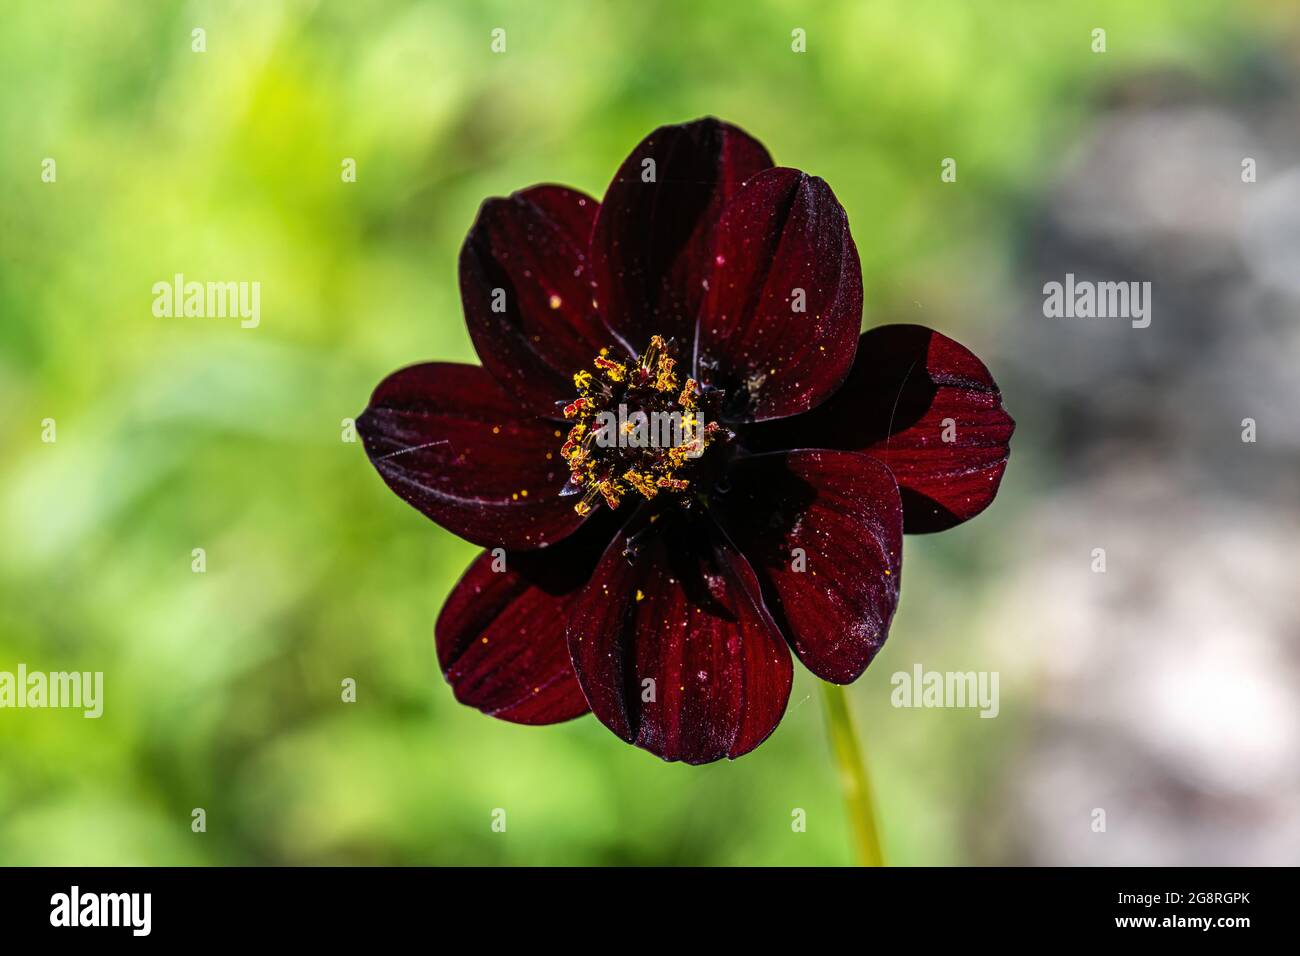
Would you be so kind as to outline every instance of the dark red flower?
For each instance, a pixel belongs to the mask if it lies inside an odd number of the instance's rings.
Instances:
[[[791,650],[819,678],[845,684],[861,675],[885,640],[898,599],[903,533],[941,531],[980,513],[994,497],[1007,462],[1013,423],[985,366],[959,343],[918,325],[884,326],[861,334],[862,275],[845,212],[825,182],[794,169],[775,167],[763,146],[735,126],[708,119],[658,129],[638,145],[617,172],[601,203],[565,187],[541,185],[484,203],[460,253],[460,284],[468,328],[483,367],[433,362],[399,370],[381,383],[357,424],[374,467],[397,494],[445,528],[485,548],[449,597],[435,628],[438,658],[458,700],[506,720],[534,725],[562,721],[590,711],[619,736],[666,759],[702,763],[750,752],[774,730],[786,707],[792,680]],[[689,427],[659,444],[638,430],[638,413]]]

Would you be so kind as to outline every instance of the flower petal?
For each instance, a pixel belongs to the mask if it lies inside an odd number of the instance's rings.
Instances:
[[[697,365],[705,379],[713,366],[712,384],[727,390],[728,417],[734,420],[758,421],[789,416],[811,409],[832,394],[850,372],[861,323],[863,295],[860,263],[844,211],[825,182],[794,169],[777,167],[755,175],[726,207],[718,225],[707,295],[698,321]]]
[[[801,660],[818,678],[841,684],[857,680],[884,642],[899,598],[904,516],[897,486],[887,466],[862,453],[826,450],[796,450],[735,459],[727,475],[728,493],[715,499],[711,508],[754,569],[761,584],[765,604]]]
[[[356,424],[367,453],[382,478],[401,498],[453,533],[481,546],[514,549],[540,548],[566,537],[582,524],[569,499],[557,496],[568,476],[557,450],[560,443],[554,424],[524,415],[516,401],[481,367],[449,363],[427,363],[396,371],[380,384]]]
[[[625,528],[611,543],[591,580],[571,609],[567,640],[579,681],[596,716],[620,737],[663,758],[697,764],[746,754],[770,735],[786,709],[792,681],[792,664],[788,648],[762,604],[753,570],[707,519],[668,513],[630,538]]]
[[[806,415],[775,424],[752,438],[755,448],[822,447],[865,451],[888,465],[900,486],[907,534],[943,531],[981,513],[994,499],[1007,464],[1015,423],[1003,408],[1000,391],[985,365],[963,345],[923,326],[899,324],[879,327],[862,334],[854,367],[846,383],[829,401]]]
[[[677,339],[678,349],[692,349],[695,319],[711,264],[714,228],[723,208],[745,180],[773,164],[765,148],[741,129],[709,117],[686,124],[660,127],[644,139],[624,161],[605,194],[593,233],[592,252],[598,303],[607,324],[632,354],[643,350],[653,333]]]
[[[483,366],[536,414],[551,414],[555,401],[570,398],[574,391],[571,375],[588,366],[601,347],[610,345],[610,338],[594,310],[588,254],[590,236],[599,204],[584,194],[561,186],[543,185],[484,202],[460,252],[459,272],[462,301],[470,334]]]
[[[482,553],[470,566],[445,603],[435,627],[439,663],[458,701],[500,719],[525,724],[555,723],[586,714],[589,709],[571,664],[563,627],[568,608],[588,579],[617,526],[610,520],[594,519],[565,541],[545,551]]]

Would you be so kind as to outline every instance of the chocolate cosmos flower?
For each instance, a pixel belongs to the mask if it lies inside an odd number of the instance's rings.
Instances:
[[[545,184],[484,203],[460,253],[459,276],[466,321],[483,367],[433,362],[399,370],[380,383],[358,424],[369,458],[391,490],[446,529],[484,548],[447,600],[436,626],[437,656],[458,700],[507,721],[545,725],[591,712],[618,736],[665,759],[701,763],[748,753],[772,733],[786,708],[792,681],[791,649],[817,677],[840,684],[856,680],[883,644],[898,601],[903,533],[941,531],[976,515],[992,501],[1006,465],[1013,426],[986,366],[958,343],[924,327],[892,324],[860,334],[862,274],[844,210],[823,180],[775,165],[763,146],[733,125],[705,119],[655,130],[625,159],[600,203],[570,188]],[[606,424],[619,408],[685,422],[689,442],[611,441]],[[619,439],[635,438],[633,421],[618,419]]]

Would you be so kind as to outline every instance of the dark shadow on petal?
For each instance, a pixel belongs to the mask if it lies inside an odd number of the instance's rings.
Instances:
[[[961,523],[965,520],[938,502],[919,492],[909,488],[899,488],[907,523],[906,529],[908,533],[932,533],[948,529]]]

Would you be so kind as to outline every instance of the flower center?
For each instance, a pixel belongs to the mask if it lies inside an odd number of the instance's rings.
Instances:
[[[649,501],[664,493],[675,497],[684,505],[689,505],[688,491],[697,462],[715,441],[732,437],[712,416],[713,397],[690,378],[679,384],[670,346],[661,336],[654,335],[644,353],[626,365],[609,357],[610,349],[603,349],[593,362],[595,371],[581,370],[572,377],[579,396],[563,407],[564,418],[574,422],[560,451],[569,468],[571,476],[561,494],[582,494],[574,509],[585,516],[603,500],[610,509],[617,509],[627,494],[634,493]]]

